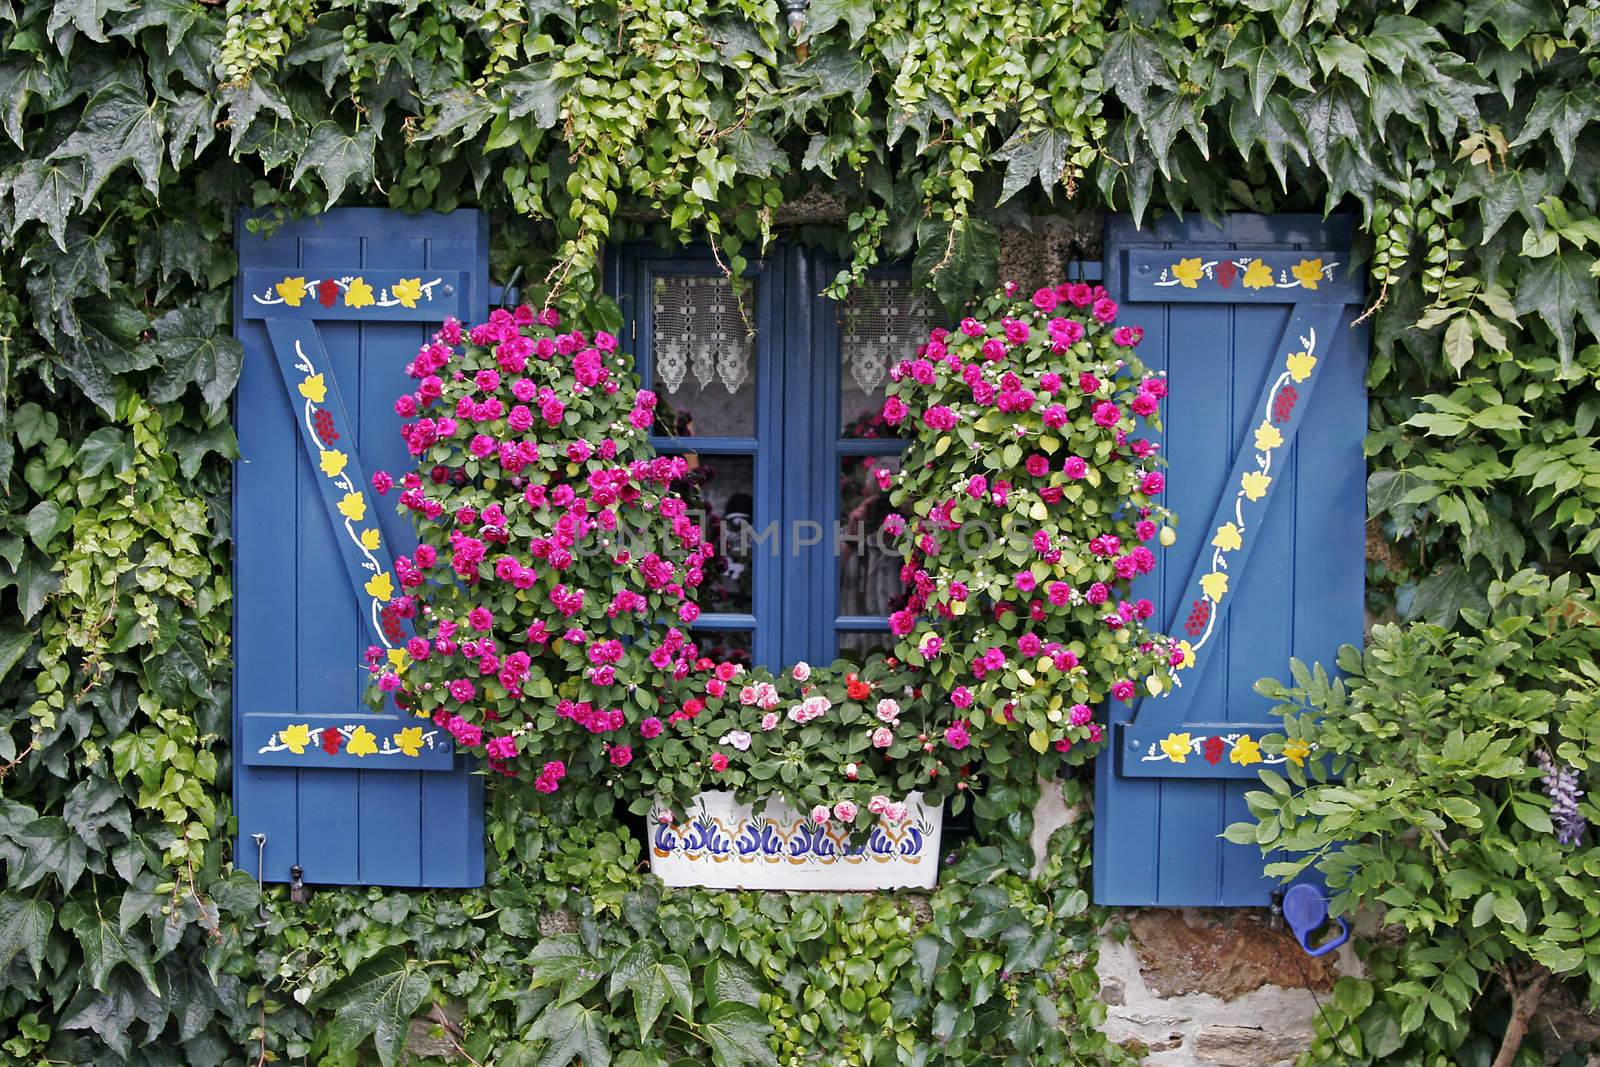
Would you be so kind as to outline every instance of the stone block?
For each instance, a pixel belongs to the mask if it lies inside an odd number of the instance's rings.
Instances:
[[[1162,998],[1202,992],[1228,1001],[1270,984],[1287,989],[1330,990],[1338,975],[1333,957],[1308,958],[1287,930],[1271,928],[1266,915],[1242,910],[1216,911],[1153,909],[1133,913],[1129,918],[1131,941],[1138,956],[1141,974],[1154,992]]]

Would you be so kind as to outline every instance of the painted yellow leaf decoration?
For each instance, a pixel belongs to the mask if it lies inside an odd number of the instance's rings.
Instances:
[[[1271,477],[1258,471],[1244,473],[1241,479],[1241,487],[1247,499],[1251,501],[1257,501],[1264,497],[1272,481]]]
[[[1173,763],[1185,763],[1190,750],[1191,738],[1190,733],[1173,733],[1160,742],[1160,747]]]
[[[306,376],[299,384],[297,389],[303,397],[317,404],[323,403],[326,395],[326,386],[324,377],[322,373],[318,373]]]
[[[1267,420],[1263,420],[1254,432],[1254,443],[1257,451],[1270,451],[1282,445],[1283,439],[1281,432]]]
[[[409,654],[404,648],[387,649],[387,659],[391,667],[397,674],[404,673],[411,661]]]
[[[422,294],[420,278],[409,278],[397,280],[391,288],[391,292],[394,298],[407,308],[415,308]]]
[[[1261,259],[1255,258],[1248,265],[1242,283],[1245,288],[1258,289],[1273,287],[1273,278],[1271,269]]]
[[[1316,290],[1322,277],[1323,263],[1321,258],[1303,260],[1291,268],[1291,272],[1304,288],[1311,290]]]
[[[346,454],[338,450],[326,450],[320,453],[319,464],[322,471],[329,478],[337,477],[345,468],[348,458]]]
[[[1317,358],[1304,352],[1290,354],[1286,361],[1287,368],[1293,381],[1297,383],[1304,382],[1311,374],[1317,362]]]
[[[338,511],[348,519],[354,522],[359,522],[364,519],[366,508],[365,497],[360,491],[353,491],[345,494],[337,505]]]
[[[299,307],[307,292],[306,282],[303,276],[287,277],[275,285],[275,290],[285,304],[291,307]]]
[[[378,751],[375,742],[375,736],[366,726],[358,726],[350,736],[346,750],[349,754],[360,757],[370,754],[374,754]]]
[[[367,594],[380,602],[386,602],[393,596],[393,580],[388,572],[383,572],[372,577],[365,583],[364,588]]]
[[[1228,575],[1220,571],[1213,571],[1203,576],[1200,583],[1205,596],[1214,602],[1219,602],[1228,593]]]
[[[1303,739],[1289,739],[1285,744],[1282,751],[1284,758],[1298,766],[1303,766],[1305,759],[1310,753],[1310,746]]]
[[[350,281],[344,296],[344,303],[346,307],[357,308],[369,306],[375,303],[372,287],[359,276]]]
[[[1203,272],[1202,261],[1197,256],[1181,260],[1172,266],[1172,273],[1184,288],[1195,289]]]
[[[298,755],[303,754],[311,738],[309,724],[295,724],[286,727],[279,731],[279,737],[283,744],[294,754]]]
[[[402,729],[393,735],[394,742],[405,755],[411,757],[418,757],[423,741],[423,730],[419,725]]]
[[[1230,753],[1230,762],[1243,766],[1247,766],[1262,761],[1260,745],[1255,739],[1246,735],[1240,737],[1234,745]]]
[[[1196,661],[1195,653],[1191,641],[1185,640],[1179,643],[1179,647],[1184,656],[1182,662],[1178,665],[1179,669],[1186,669],[1192,667]]]
[[[375,551],[379,546],[381,541],[379,529],[374,528],[363,530],[359,536],[359,540],[363,548],[369,551]]]
[[[1242,535],[1236,524],[1230,522],[1218,527],[1211,544],[1225,552],[1237,551],[1242,545]]]

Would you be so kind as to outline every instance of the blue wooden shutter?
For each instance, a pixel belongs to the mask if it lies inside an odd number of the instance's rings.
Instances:
[[[363,703],[368,645],[401,647],[412,632],[390,605],[400,592],[391,559],[416,545],[408,523],[395,513],[394,496],[376,496],[368,480],[375,469],[399,472],[412,464],[399,435],[393,400],[411,385],[403,369],[446,316],[476,323],[488,314],[487,223],[476,211],[411,216],[381,209],[343,209],[279,226],[266,237],[249,234],[241,217],[234,322],[246,354],[235,406],[240,452],[234,483],[235,582],[234,778],[238,866],[269,881],[288,881],[297,866],[308,884],[462,887],[483,883],[483,779],[432,722],[393,708],[375,714]]]
[[[1218,836],[1229,823],[1249,817],[1242,795],[1259,784],[1254,738],[1281,728],[1252,686],[1261,676],[1285,677],[1291,656],[1330,663],[1341,643],[1359,643],[1363,633],[1365,365],[1368,331],[1353,324],[1362,298],[1359,276],[1351,273],[1349,220],[1296,216],[1235,215],[1220,228],[1198,220],[1166,220],[1141,231],[1124,218],[1110,223],[1105,247],[1107,288],[1122,305],[1121,321],[1145,328],[1140,358],[1169,377],[1161,447],[1169,464],[1165,502],[1179,516],[1178,541],[1135,590],[1153,601],[1169,633],[1190,643],[1196,658],[1173,693],[1112,707],[1109,746],[1097,763],[1093,891],[1099,903],[1149,905],[1265,905],[1274,887],[1256,847],[1230,844]]]

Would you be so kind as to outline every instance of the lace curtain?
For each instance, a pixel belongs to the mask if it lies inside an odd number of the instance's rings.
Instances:
[[[718,380],[730,395],[736,393],[750,377],[753,346],[730,283],[723,277],[656,277],[653,297],[654,315],[653,352],[656,382],[669,394],[677,394],[690,374],[702,390]]]
[[[889,278],[869,278],[851,292],[841,307],[841,357],[844,368],[862,394],[875,394],[882,388],[891,364],[913,355],[918,345],[926,341],[932,325],[933,313],[925,290],[915,288],[909,279]]]

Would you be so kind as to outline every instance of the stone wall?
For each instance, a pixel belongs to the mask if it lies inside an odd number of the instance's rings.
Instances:
[[[1103,999],[1108,1006],[1107,1036],[1131,1049],[1143,1049],[1145,1063],[1159,1067],[1202,1065],[1249,1067],[1289,1064],[1308,1046],[1319,997],[1325,1001],[1340,973],[1357,973],[1353,954],[1309,959],[1285,930],[1273,929],[1260,909],[1129,909],[1118,916],[1128,931],[1122,940],[1107,936],[1102,942],[1099,968]]]
[[[1308,958],[1286,929],[1274,928],[1265,909],[1119,909],[1100,947],[1101,997],[1108,1006],[1107,1034],[1114,1040],[1143,1054],[1145,1063],[1159,1067],[1218,1065],[1225,1067],[1265,1067],[1291,1063],[1309,1044],[1318,998],[1326,999],[1338,975],[1359,973],[1357,960],[1347,945],[1334,956]],[[1050,833],[1080,814],[1065,804],[1058,783],[1041,781],[1041,800],[1035,811],[1034,852],[1041,856]]]

